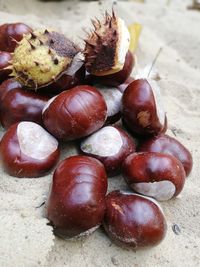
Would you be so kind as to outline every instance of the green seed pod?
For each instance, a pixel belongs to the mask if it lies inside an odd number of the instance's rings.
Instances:
[[[12,67],[13,71],[11,75],[15,77],[21,84],[31,89],[35,89],[46,86],[57,80],[70,65],[74,57],[79,51],[78,47],[72,42],[63,35],[55,31],[49,30],[43,31],[36,31],[32,33],[26,34],[23,38],[18,44],[14,52],[13,56]]]

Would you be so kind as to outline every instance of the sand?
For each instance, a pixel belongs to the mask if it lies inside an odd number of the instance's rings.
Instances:
[[[128,24],[136,21],[144,25],[137,53],[138,62],[136,68],[141,68],[152,62],[159,49],[163,48],[156,63],[160,78],[159,82],[164,100],[169,124],[168,134],[174,136],[189,148],[194,158],[194,167],[192,173],[187,179],[184,190],[178,198],[162,203],[168,224],[168,230],[166,238],[159,246],[149,249],[141,250],[136,252],[124,250],[114,245],[107,237],[102,229],[98,229],[95,233],[83,241],[71,242],[59,239],[52,234],[52,228],[46,224],[44,205],[39,206],[46,200],[53,170],[50,175],[37,179],[19,179],[11,177],[0,170],[0,267],[33,267],[38,266],[47,267],[74,267],[78,266],[85,267],[109,267],[113,266],[128,267],[147,267],[166,266],[175,267],[179,266],[192,267],[200,267],[200,181],[199,177],[200,143],[199,135],[200,131],[200,38],[199,30],[200,26],[200,12],[186,10],[191,1],[176,0],[172,1],[148,1],[144,4],[132,2],[120,2],[116,7],[118,13]],[[59,3],[52,2],[47,4],[36,1],[10,1],[0,1],[0,23],[23,21],[34,27],[43,27],[48,26],[60,29],[68,36],[81,43],[81,39],[76,36],[83,36],[81,28],[88,25],[90,16],[99,15],[106,6],[93,3],[64,1]],[[109,180],[109,190],[126,187],[122,177],[117,177]],[[74,143],[63,145],[62,158],[78,153]],[[172,229],[174,224],[177,224],[180,230],[175,233]],[[168,7],[165,2],[169,2]]]

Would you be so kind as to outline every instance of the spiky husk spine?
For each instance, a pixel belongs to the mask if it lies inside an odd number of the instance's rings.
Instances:
[[[106,10],[103,22],[97,19],[91,20],[95,30],[88,34],[87,38],[85,40],[85,52],[84,50],[85,58],[85,65],[88,72],[97,75],[101,72],[101,73],[111,71],[113,74],[115,71],[113,68],[117,65],[117,53],[119,38],[119,29],[118,18],[113,10],[111,16]],[[117,68],[116,72],[119,71]]]
[[[78,47],[72,42],[63,35],[55,31],[49,30],[43,31],[35,31],[29,34],[25,35],[21,41],[18,44],[13,54],[12,69],[13,70],[11,76],[13,76],[23,85],[32,89],[36,89],[50,84],[58,79],[62,74],[70,65],[74,57],[79,51]]]

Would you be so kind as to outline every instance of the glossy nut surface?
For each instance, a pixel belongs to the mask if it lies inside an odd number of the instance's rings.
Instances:
[[[104,164],[106,171],[109,176],[113,176],[119,174],[121,171],[122,164],[126,157],[131,153],[135,152],[135,144],[132,138],[124,131],[118,127],[106,126],[101,129],[82,141],[81,146],[81,151],[87,155],[94,157],[100,160]]]
[[[0,26],[0,50],[9,52],[13,52],[17,44],[16,41],[18,42],[23,38],[23,34],[28,34],[26,33],[32,32],[32,29],[27,25],[23,23],[11,23],[9,24],[4,24]]]
[[[44,108],[43,117],[43,121],[46,128],[49,132],[53,134],[56,138],[64,140],[72,140],[80,138],[88,135],[94,132],[103,126],[105,122],[107,113],[107,109],[105,101],[102,95],[98,91],[95,87],[85,85],[81,85],[69,90],[63,92],[57,96],[55,98],[50,104],[47,108]]]
[[[12,60],[12,57],[10,53],[4,51],[0,51],[0,82],[4,81],[7,78],[11,72],[12,71],[8,69],[4,69],[10,65],[10,61]]]
[[[159,89],[155,81],[151,80],[143,79],[139,79],[132,82],[126,89],[123,95],[122,102],[122,114],[125,125],[129,128],[131,132],[140,135],[148,136],[149,135],[156,135],[165,130],[166,126],[166,118],[162,103],[160,94]]]
[[[62,237],[69,238],[88,234],[94,231],[102,222],[105,210],[105,195],[107,191],[107,177],[102,163],[93,158],[78,155],[70,157],[61,162],[54,172],[51,190],[47,203],[47,216],[54,227],[54,233]]]
[[[102,84],[110,86],[117,86],[123,83],[128,79],[131,74],[133,67],[135,63],[135,59],[133,54],[129,51],[128,51],[126,55],[125,62],[124,66],[122,70],[116,73],[103,76],[93,76],[93,80],[94,80]]]
[[[128,185],[135,191],[144,195],[150,196],[160,201],[168,200],[178,195],[182,191],[185,181],[185,172],[181,162],[174,157],[173,156],[160,153],[152,152],[142,152],[140,153],[134,153],[128,156],[124,162],[123,167],[123,175]]]
[[[27,91],[21,88],[21,85],[13,79],[9,79],[0,85],[0,115],[2,126],[7,129],[13,124],[22,121],[32,121],[41,125],[42,125],[42,111],[47,102],[49,98],[43,95],[39,95],[39,94],[31,91]]]
[[[3,168],[9,175],[18,177],[22,178],[25,177],[30,178],[43,176],[44,175],[51,170],[56,163],[59,157],[59,153],[58,144],[57,140],[53,137],[47,132],[39,125],[32,122],[22,122],[12,125],[4,135],[0,143],[0,153],[1,163]]]
[[[165,236],[166,231],[167,227],[166,223],[165,218],[161,209],[155,202],[148,198],[139,195],[126,192],[120,192],[119,189],[108,194],[106,198],[106,212],[103,225],[108,235],[117,245],[128,248],[132,249],[136,249],[148,246],[151,246],[159,244]]]
[[[166,154],[169,154],[175,157],[179,160],[180,160],[183,165],[184,168],[187,176],[189,175],[192,169],[193,161],[191,153],[190,153],[186,147],[177,140],[174,138],[167,135],[160,135],[156,137],[155,137],[145,140],[139,148],[139,151],[158,152]]]

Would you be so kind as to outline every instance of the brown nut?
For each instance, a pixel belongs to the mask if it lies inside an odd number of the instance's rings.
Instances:
[[[132,82],[126,89],[123,95],[122,102],[122,116],[125,124],[131,131],[133,133],[146,136],[151,135],[156,135],[166,130],[166,122],[167,124],[165,112],[163,108],[159,88],[156,82],[152,80],[143,79],[139,79]]]
[[[145,140],[139,148],[139,151],[158,152],[166,154],[169,154],[177,158],[182,163],[185,170],[187,176],[189,175],[192,169],[193,161],[191,153],[190,153],[186,147],[177,140],[174,138],[167,135],[160,135],[156,137],[155,137]]]
[[[41,125],[42,125],[42,111],[47,102],[49,98],[43,95],[40,95],[32,91],[27,91],[21,88],[21,85],[13,79],[8,80],[3,82],[0,86],[0,96],[0,115],[2,126],[7,129],[13,124],[22,121],[32,121]]]
[[[106,212],[103,225],[108,235],[117,245],[128,248],[132,249],[136,249],[148,246],[153,246],[159,244],[164,238],[166,233],[167,227],[166,221],[164,215],[160,206],[152,199],[139,195],[133,193],[125,192],[120,192],[119,189],[108,194],[106,198]]]
[[[140,153],[134,153],[128,156],[124,162],[123,167],[123,175],[128,185],[135,191],[144,195],[152,197],[160,201],[168,200],[178,195],[182,191],[185,181],[185,172],[181,162],[174,157],[170,155],[160,153],[152,152],[142,152]]]
[[[57,138],[67,141],[77,139],[88,135],[94,132],[100,128],[104,125],[106,119],[107,109],[105,101],[102,95],[98,91],[95,87],[85,85],[81,85],[69,90],[63,92],[50,101],[44,109],[43,116],[43,121],[45,126],[47,130]]]
[[[7,79],[9,75],[12,71],[13,70],[9,69],[8,68],[10,64],[11,59],[12,61],[12,57],[10,53],[4,51],[0,51],[0,82],[2,82]]]
[[[33,31],[32,30],[28,25],[27,25],[23,23],[11,23],[9,24],[4,24],[0,26],[0,50],[9,52],[13,52],[18,42],[22,39],[24,34],[26,34]]]
[[[30,178],[43,176],[44,175],[51,170],[56,163],[59,157],[59,153],[58,144],[57,140],[47,132],[39,125],[35,123],[31,122],[22,122],[12,125],[4,135],[0,143],[0,153],[1,163],[4,169],[9,175],[19,177],[21,178],[26,177]]]
[[[53,180],[49,197],[47,204],[47,216],[54,228],[54,231],[56,235],[66,238],[78,237],[90,234],[91,233],[98,228],[102,221],[105,211],[105,195],[107,191],[107,177],[102,163],[93,158],[78,155],[70,157],[62,161],[54,172]]]
[[[135,152],[135,144],[131,137],[124,131],[118,127],[111,126],[107,126],[102,128],[81,142],[81,151],[87,155],[94,157],[100,160],[104,165],[108,175],[113,176],[119,174],[121,171],[122,164],[126,157],[131,153]]]

